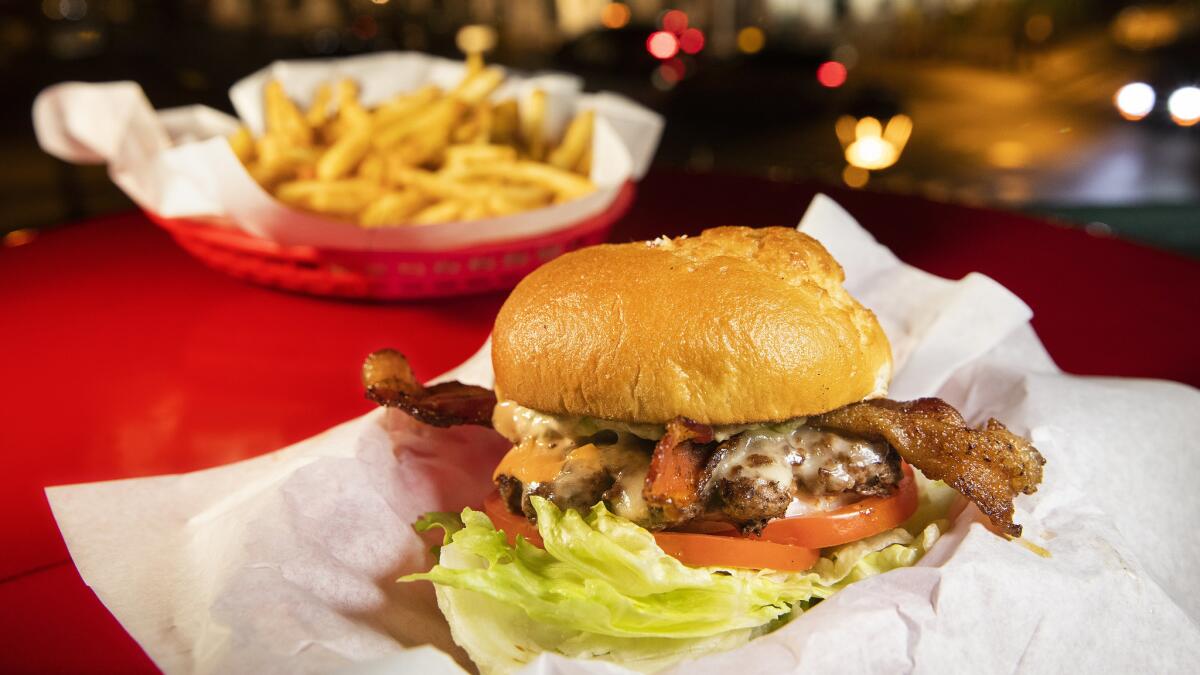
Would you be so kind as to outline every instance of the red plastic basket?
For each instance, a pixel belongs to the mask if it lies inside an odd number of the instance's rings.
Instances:
[[[320,296],[384,300],[396,300],[454,296],[509,289],[533,269],[562,253],[604,241],[616,220],[629,209],[635,190],[633,182],[626,183],[607,210],[567,228],[541,235],[443,251],[365,251],[282,245],[249,235],[228,225],[192,219],[169,219],[147,212],[148,217],[170,233],[180,246],[207,265],[238,278],[281,289]]]

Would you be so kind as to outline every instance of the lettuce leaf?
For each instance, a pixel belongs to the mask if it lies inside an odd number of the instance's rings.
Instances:
[[[485,514],[467,508],[458,517],[428,514],[421,522],[424,529],[441,526],[448,534],[437,565],[428,572],[406,576],[399,581],[429,580],[436,584],[439,604],[456,638],[484,673],[512,672],[545,650],[572,657],[604,658],[638,670],[655,671],[680,660],[735,647],[775,627],[852,582],[896,568],[913,565],[939,536],[945,522],[906,522],[912,533],[902,527],[826,551],[811,571],[800,573],[688,567],[660,550],[650,532],[611,513],[600,503],[585,515],[573,510],[563,511],[542,498],[532,499],[545,549],[535,547],[520,537],[513,547]]]

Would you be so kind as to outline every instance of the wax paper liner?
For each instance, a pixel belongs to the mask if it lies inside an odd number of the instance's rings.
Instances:
[[[919,564],[858,582],[778,630],[739,649],[679,665],[673,672],[691,675],[734,672],[1190,672],[1200,660],[1200,583],[1193,572],[1200,546],[1194,531],[1200,497],[1189,488],[1200,476],[1200,392],[1182,385],[1157,381],[1075,377],[1058,372],[1028,323],[1030,311],[1020,300],[988,278],[973,274],[957,282],[940,279],[900,263],[830,200],[818,196],[801,224],[845,264],[848,288],[877,313],[892,339],[897,365],[892,397],[943,396],[976,423],[992,415],[1032,438],[1049,461],[1039,493],[1018,499],[1018,517],[1029,539],[1050,551],[1048,559],[984,530],[980,513],[970,507]],[[51,488],[49,500],[76,565],[86,582],[160,667],[169,672],[454,672],[472,665],[453,644],[428,584],[393,584],[402,573],[425,569],[434,562],[410,525],[421,512],[477,505],[491,488],[489,474],[508,445],[491,431],[476,428],[432,429],[400,413],[379,410],[285,449],[239,463],[190,474]],[[527,667],[531,673],[613,673],[619,666],[546,655]],[[491,384],[488,346],[445,378]]]

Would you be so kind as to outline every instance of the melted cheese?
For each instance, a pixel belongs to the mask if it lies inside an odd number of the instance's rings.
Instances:
[[[848,469],[883,462],[888,450],[886,445],[845,437],[795,424],[786,426],[762,427],[745,432],[718,462],[713,472],[712,479],[747,478],[756,482],[769,482],[793,487],[793,494],[811,501],[811,497],[840,492],[853,486],[854,480]],[[810,510],[826,510],[830,505],[825,503],[793,503],[788,511],[800,513]]]

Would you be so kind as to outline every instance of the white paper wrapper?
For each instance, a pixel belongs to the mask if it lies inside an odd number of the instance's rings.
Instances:
[[[893,342],[898,362],[892,397],[940,395],[977,423],[993,415],[1032,439],[1047,458],[1045,483],[1036,495],[1018,499],[1018,517],[1030,539],[1052,552],[1046,560],[983,529],[979,512],[970,507],[918,565],[858,582],[784,627],[736,651],[705,657],[674,669],[688,675],[735,672],[1190,672],[1200,659],[1200,582],[1192,570],[1200,555],[1200,538],[1194,535],[1200,498],[1189,486],[1200,477],[1200,391],[1168,382],[1066,376],[1057,370],[1028,324],[1029,309],[1008,291],[979,274],[948,282],[900,263],[828,198],[816,198],[801,227],[824,242],[846,267],[848,287],[880,316]],[[477,504],[489,489],[489,472],[507,446],[488,430],[424,428],[400,413],[377,411],[294,446],[240,463],[191,474],[53,488],[47,494],[75,563],[86,581],[161,668],[169,672],[323,672],[348,667],[357,672],[456,672],[453,660],[419,645],[432,645],[470,667],[453,644],[427,584],[392,584],[400,574],[427,568],[432,562],[409,525],[420,513]],[[528,668],[535,673],[612,673],[615,667],[544,655]],[[488,346],[446,378],[491,385]]]
[[[35,100],[32,113],[40,146],[54,156],[76,163],[108,163],[112,179],[143,209],[168,218],[197,218],[223,222],[251,234],[284,244],[355,250],[436,251],[536,235],[564,228],[607,210],[625,183],[642,178],[650,163],[662,130],[662,118],[625,98],[611,93],[585,94],[578,78],[557,74],[522,77],[511,74],[492,97],[497,100],[515,96],[521,105],[535,87],[547,91],[547,135],[556,139],[578,110],[594,109],[598,115],[593,140],[592,178],[598,190],[580,199],[524,213],[482,220],[412,227],[368,228],[287,207],[262,189],[244,169],[223,138],[237,129],[238,119],[200,105],[155,112],[139,86],[130,82],[95,84],[71,82],[48,87]],[[389,52],[348,58],[277,62],[237,82],[229,93],[240,119],[257,135],[263,131],[263,88],[270,79],[278,79],[290,97],[307,106],[319,84],[349,77],[360,83],[362,101],[369,106],[430,82],[449,89],[462,79],[465,66],[460,62],[406,52]]]

